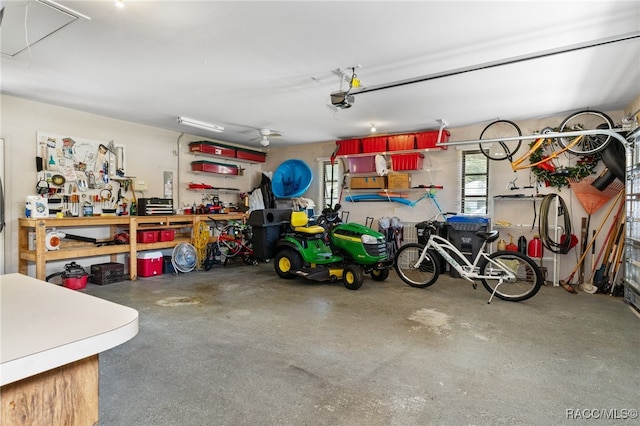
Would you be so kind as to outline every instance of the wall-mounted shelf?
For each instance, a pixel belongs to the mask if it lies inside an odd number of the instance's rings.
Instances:
[[[495,218],[495,208],[496,202],[529,202],[542,201],[543,197],[531,196],[496,196],[492,197],[493,205],[491,209],[492,215]],[[532,257],[532,259],[537,260],[542,265],[543,262],[551,262],[552,266],[552,282],[554,286],[559,286],[559,257],[557,253],[552,253],[552,256],[544,256],[540,258]],[[509,223],[509,225],[502,225],[495,222],[495,220],[492,224],[493,229],[520,229],[525,230],[530,233],[539,233],[538,225],[515,223]],[[555,222],[548,227],[554,231],[554,241],[558,241],[560,236],[561,227],[559,227],[557,222],[558,220],[556,215],[555,218]],[[555,211],[558,211],[558,198],[555,198]]]
[[[188,172],[188,173],[196,175],[204,175],[216,177],[231,178],[236,178],[244,175],[236,175],[220,173],[211,172],[203,171],[192,171]]]
[[[197,189],[187,188],[187,190],[191,192],[202,193],[212,194],[223,193],[239,193],[241,189],[227,188],[213,188]]]

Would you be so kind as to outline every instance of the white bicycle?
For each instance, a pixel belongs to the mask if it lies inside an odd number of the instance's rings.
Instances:
[[[466,280],[472,283],[475,290],[477,283],[473,280],[480,280],[485,288],[491,293],[488,303],[495,297],[508,301],[518,302],[531,298],[538,292],[544,280],[542,271],[528,256],[516,251],[497,251],[490,254],[485,252],[486,245],[499,239],[499,231],[484,232],[479,230],[475,235],[483,240],[481,248],[472,262],[449,241],[438,235],[445,222],[436,220],[440,215],[444,218],[451,213],[439,213],[425,223],[424,236],[427,240],[426,244],[410,243],[399,248],[394,257],[394,267],[402,281],[413,287],[426,288],[436,282],[441,272],[440,259],[444,259]]]

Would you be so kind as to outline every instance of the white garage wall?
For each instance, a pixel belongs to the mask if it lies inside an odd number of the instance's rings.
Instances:
[[[6,242],[6,273],[17,272],[17,218],[24,214],[24,197],[34,191],[35,179],[36,133],[40,131],[115,142],[126,146],[127,174],[146,180],[150,186],[145,196],[163,196],[163,171],[174,172],[174,202],[189,206],[201,196],[185,189],[189,181],[211,183],[210,177],[188,173],[190,162],[199,159],[188,154],[188,143],[203,138],[150,127],[60,107],[35,102],[3,94],[0,99],[2,108],[0,136],[5,139],[7,219]],[[294,158],[306,161],[315,173],[319,159],[328,158],[335,148],[334,140],[315,144],[284,147],[270,147],[266,164],[244,164],[245,176],[216,181],[215,185],[234,187],[249,191],[260,183],[261,170],[272,171],[284,160]],[[429,153],[432,171],[413,174],[412,185],[423,184],[445,185],[443,190],[437,192],[437,200],[443,210],[458,211],[460,207],[458,183],[459,179],[460,150],[450,146],[448,150],[435,150]],[[367,217],[397,216],[405,222],[419,222],[438,212],[431,200],[425,199],[414,207],[385,202],[365,203],[343,202],[344,210],[350,211],[350,220],[363,223]],[[506,162],[491,162],[491,195],[510,193],[505,184],[515,176]],[[509,206],[509,217],[503,217],[500,211],[496,211],[496,219],[528,224],[533,221],[533,208],[526,204]],[[567,188],[560,193],[572,212],[574,234],[579,235],[580,218],[587,215]],[[547,126],[556,127],[564,117],[556,117],[518,122],[524,134],[530,134]],[[484,125],[451,129],[451,141],[477,139]],[[561,256],[561,278],[566,277],[577,259],[576,251],[572,250],[569,254]],[[591,230],[601,221],[606,210],[607,205],[593,215]],[[517,184],[524,185],[529,181],[529,171],[519,171]],[[305,197],[318,200],[317,185],[312,185]],[[220,196],[225,202],[238,202],[236,193]],[[620,122],[622,111],[609,112],[616,123]],[[542,188],[539,192],[548,193],[550,189]],[[534,191],[521,191],[529,195]]]

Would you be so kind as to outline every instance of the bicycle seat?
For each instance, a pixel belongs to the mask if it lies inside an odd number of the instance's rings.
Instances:
[[[499,231],[495,230],[493,231],[486,232],[484,231],[480,231],[476,233],[476,235],[484,240],[489,243],[493,242],[497,240],[499,236]]]

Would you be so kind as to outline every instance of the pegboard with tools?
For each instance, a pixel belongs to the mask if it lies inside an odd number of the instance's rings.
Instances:
[[[106,142],[75,137],[38,132],[36,164],[38,174],[35,189],[36,193],[49,199],[49,215],[67,216],[122,215],[135,214],[136,196],[134,190],[139,190],[134,186],[142,186],[141,191],[145,189],[144,181],[125,175],[125,148],[112,142]]]

